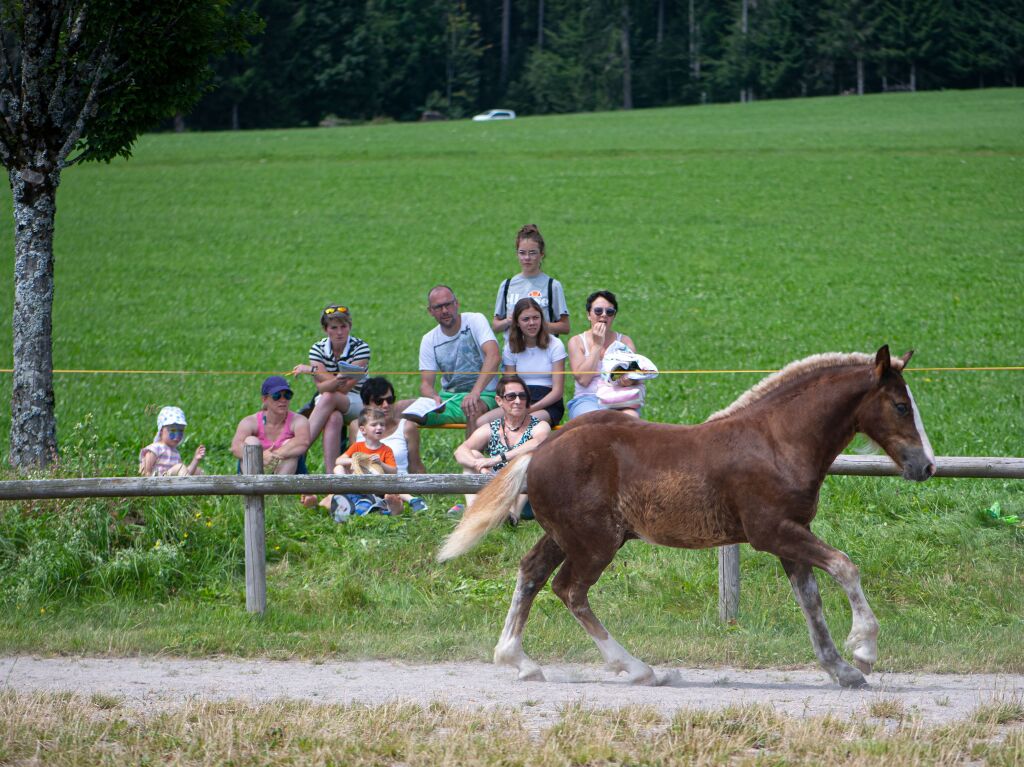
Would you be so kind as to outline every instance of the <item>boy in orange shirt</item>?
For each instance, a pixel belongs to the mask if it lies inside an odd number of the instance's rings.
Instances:
[[[353,443],[335,462],[334,474],[353,474],[353,456],[360,454],[368,455],[371,463],[379,467],[383,473],[397,474],[397,466],[393,451],[389,446],[382,444],[381,439],[387,427],[386,423],[387,415],[383,411],[374,409],[365,409],[359,414],[358,427],[365,441]],[[319,505],[331,511],[336,521],[343,522],[352,513],[362,515],[377,510],[387,513],[397,514],[401,512],[401,501],[397,501],[397,508],[393,508],[380,497],[365,495],[341,495],[329,494],[320,501]]]
[[[387,428],[387,416],[382,410],[368,409],[360,413],[358,423],[360,432],[366,441],[353,443],[336,461],[334,474],[352,474],[353,455],[357,453],[369,454],[372,462],[379,464],[385,473],[397,474],[397,465],[392,449],[380,442]]]

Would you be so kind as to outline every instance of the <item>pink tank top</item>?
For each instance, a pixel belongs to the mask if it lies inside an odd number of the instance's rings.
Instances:
[[[282,430],[276,441],[271,441],[265,434],[266,412],[261,412],[257,414],[258,429],[257,430],[257,436],[264,450],[279,448],[285,442],[295,436],[294,432],[291,427],[293,414],[290,410],[287,414]]]

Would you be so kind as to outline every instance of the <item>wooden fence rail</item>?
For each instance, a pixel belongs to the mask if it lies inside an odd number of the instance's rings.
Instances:
[[[17,480],[0,481],[0,501],[67,498],[232,495],[291,495],[303,493],[366,493],[457,494],[478,492],[491,478],[483,475],[441,474],[426,475],[210,475],[194,477],[117,477]],[[1024,479],[1024,458],[992,457],[937,457],[937,477]],[[838,456],[828,472],[833,475],[894,476],[901,472],[886,456]]]
[[[266,607],[264,495],[278,495],[340,493],[367,493],[458,494],[478,492],[492,478],[484,475],[443,474],[435,475],[310,475],[294,476],[262,475],[262,453],[259,446],[248,445],[243,460],[243,474],[188,477],[135,478],[129,477],[16,480],[0,481],[0,501],[97,497],[147,497],[170,496],[245,495],[246,600],[248,612],[264,613]],[[935,477],[1024,479],[1024,457],[937,457]],[[722,621],[734,620],[738,613],[739,595],[739,546],[727,546],[719,548],[719,614]],[[828,471],[831,475],[897,476],[901,472],[887,456],[838,456]]]

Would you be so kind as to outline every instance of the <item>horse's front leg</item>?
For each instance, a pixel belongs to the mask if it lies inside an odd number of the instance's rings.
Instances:
[[[879,624],[865,597],[861,585],[859,570],[844,552],[835,550],[830,565],[826,569],[843,588],[847,595],[851,607],[852,617],[851,630],[844,645],[852,654],[856,666],[865,674],[870,674],[877,659],[877,638],[879,631]]]
[[[845,687],[861,687],[867,683],[863,674],[846,663],[840,655],[833,641],[823,616],[822,604],[817,582],[810,565],[782,558],[781,561],[790,581],[794,595],[804,614],[813,648],[820,664],[836,682]]]
[[[783,519],[774,529],[763,528],[760,535],[750,539],[751,544],[758,549],[770,551],[780,557],[793,583],[794,592],[806,615],[816,653],[825,652],[822,664],[842,686],[861,686],[866,683],[861,672],[869,673],[877,657],[878,622],[868,605],[860,586],[859,572],[848,556],[819,540],[807,526],[790,519]],[[860,671],[854,669],[839,658],[837,663],[832,662],[829,648],[835,649],[829,637],[827,645],[819,643],[829,634],[821,616],[821,604],[816,581],[810,571],[810,567],[818,567],[831,575],[845,590],[852,609],[852,626],[847,645],[853,652],[855,662]]]
[[[879,624],[869,605],[861,587],[859,570],[845,553],[823,543],[807,529],[806,534],[813,540],[811,564],[819,567],[829,574],[845,591],[851,608],[852,618],[850,632],[844,646],[852,653],[855,665],[865,674],[870,674],[877,659],[877,638],[879,631]]]

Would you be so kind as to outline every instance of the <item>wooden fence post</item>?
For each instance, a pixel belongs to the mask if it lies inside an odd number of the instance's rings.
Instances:
[[[266,608],[265,516],[264,509],[264,495],[245,495],[244,500],[245,513],[244,520],[246,592],[246,607],[248,612],[263,614]],[[249,444],[244,446],[242,462],[242,472],[246,475],[260,475],[263,470],[262,446]]]
[[[735,544],[718,548],[719,600],[719,619],[724,623],[736,620],[738,615],[740,583],[740,560],[739,545]]]

